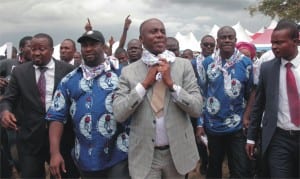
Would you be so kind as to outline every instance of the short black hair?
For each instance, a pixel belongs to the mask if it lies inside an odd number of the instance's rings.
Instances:
[[[19,42],[19,48],[21,48],[25,47],[26,41],[31,41],[32,40],[32,36],[26,36],[22,38]]]
[[[49,42],[50,47],[54,48],[53,47],[53,40],[51,36],[45,33],[39,33],[37,34],[32,37],[37,38],[47,38]]]
[[[71,42],[75,50],[76,51],[77,51],[76,46],[76,44],[74,40],[67,38],[68,39],[64,39],[63,41],[67,41]]]
[[[215,40],[215,39],[212,35],[206,34],[208,35],[204,35],[201,39],[201,44],[203,40],[207,38],[211,38]]]
[[[286,19],[281,19],[283,20],[280,20],[274,30],[275,31],[286,29],[288,29],[290,33],[290,38],[293,39],[299,39],[299,36],[298,25],[294,22],[290,20]]]

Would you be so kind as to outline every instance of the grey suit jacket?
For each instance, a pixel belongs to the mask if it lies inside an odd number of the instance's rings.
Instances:
[[[129,142],[129,165],[130,175],[134,178],[145,178],[150,169],[154,154],[155,136],[155,115],[150,104],[152,93],[152,88],[148,89],[144,98],[142,100],[135,89],[136,85],[144,80],[147,74],[148,67],[140,60],[125,67],[122,71],[119,82],[119,86],[113,104],[113,110],[116,121],[123,122],[131,115],[131,120]],[[195,168],[197,162],[199,158],[192,126],[189,116],[198,117],[201,113],[203,104],[193,69],[191,64],[188,60],[180,58],[176,58],[175,62],[171,64],[171,75],[175,84],[182,87],[177,100],[174,100],[169,91],[166,93],[164,109],[164,116],[166,124],[166,129],[170,147],[171,154],[176,168],[180,174],[185,174]]]
[[[278,115],[277,117],[278,109],[279,83],[279,75],[281,62],[280,59],[275,58],[273,60],[263,63],[260,70],[259,83],[257,88],[256,97],[255,103],[252,109],[250,120],[250,126],[249,126],[247,138],[251,140],[255,140],[258,138],[257,134],[262,120],[262,154],[264,154],[271,140],[277,126]],[[263,121],[262,116],[264,112]]]

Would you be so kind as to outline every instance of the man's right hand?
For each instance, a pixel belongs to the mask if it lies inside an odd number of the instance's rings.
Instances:
[[[64,159],[63,158],[60,153],[55,153],[57,154],[51,154],[50,165],[50,169],[49,167],[51,175],[52,175],[56,178],[59,179],[63,178],[61,176],[61,171],[66,172]]]
[[[141,83],[145,89],[147,89],[156,82],[156,75],[158,71],[158,65],[154,65],[150,67],[149,68],[149,69],[146,77],[142,83]]]
[[[0,90],[4,89],[8,84],[8,80],[6,78],[2,77],[0,77]]]
[[[201,143],[200,142],[205,144],[204,141],[202,141],[201,137],[204,136],[205,136],[205,132],[203,127],[197,127],[196,130],[196,135],[195,133],[197,143]]]
[[[9,129],[18,130],[17,121],[14,115],[14,114],[7,110],[6,110],[2,112],[1,117],[1,125],[5,128]]]
[[[251,144],[247,143],[245,147],[245,149],[249,159],[251,160],[255,160],[254,155],[255,144]]]

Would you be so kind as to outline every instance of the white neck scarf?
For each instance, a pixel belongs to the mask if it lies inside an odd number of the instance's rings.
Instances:
[[[82,68],[83,74],[84,79],[89,80],[93,79],[98,76],[104,71],[106,72],[111,70],[111,68],[118,69],[119,69],[119,65],[118,61],[110,56],[111,57],[105,57],[105,61],[101,64],[95,67],[90,67],[84,64],[83,63],[80,67]],[[112,64],[112,68],[111,66]]]
[[[159,60],[159,58],[163,58],[167,60],[170,63],[174,62],[176,57],[175,58],[175,54],[172,52],[167,50],[166,49],[163,53],[159,54],[156,56],[148,51],[149,50],[144,49],[142,55],[142,61],[147,65],[151,66],[157,64]]]

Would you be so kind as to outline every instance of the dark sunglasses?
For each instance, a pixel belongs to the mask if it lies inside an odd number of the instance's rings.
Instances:
[[[203,46],[208,47],[208,46],[213,47],[215,47],[215,44],[213,43],[203,43]]]

